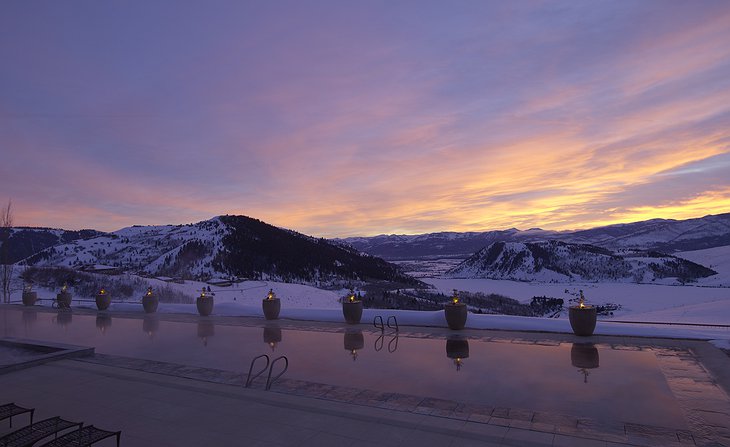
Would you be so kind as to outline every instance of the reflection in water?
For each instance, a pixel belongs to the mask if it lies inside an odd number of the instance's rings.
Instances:
[[[23,309],[22,312],[22,320],[26,329],[32,326],[36,322],[37,318],[37,311],[33,309]]]
[[[67,326],[71,323],[72,319],[72,313],[71,311],[67,309],[68,310],[58,310],[55,318],[55,322],[59,325],[65,328]]]
[[[100,331],[104,335],[109,327],[111,326],[112,322],[112,318],[110,314],[103,312],[99,312],[101,313],[97,313],[96,320],[96,326]]]
[[[599,366],[599,355],[598,350],[593,343],[573,343],[571,350],[571,362],[574,367],[579,368],[579,372],[583,373],[584,377],[584,383],[587,383],[587,378],[590,373],[589,369],[597,369]]]
[[[275,325],[268,325],[263,328],[263,338],[264,342],[268,344],[273,352],[275,349],[277,344],[282,341],[282,333],[281,328]]]
[[[398,348],[398,334],[396,331],[392,336],[388,343],[388,351],[393,354]],[[386,334],[383,331],[377,338],[374,343],[374,350],[377,352],[381,351],[384,345],[384,339]]]
[[[463,359],[469,358],[469,344],[467,339],[456,336],[446,339],[446,353],[448,358],[453,359],[453,361],[456,366],[457,371],[460,371],[463,363]]]
[[[159,321],[156,316],[152,315],[145,315],[143,319],[142,330],[148,335],[151,340],[159,328]]]
[[[197,326],[197,333],[198,337],[202,339],[204,346],[207,346],[208,341],[208,337],[215,335],[215,326],[213,321],[207,320],[199,320]]]
[[[361,329],[348,329],[344,334],[344,349],[350,351],[353,361],[355,361],[357,357],[357,351],[364,348],[364,337]]]

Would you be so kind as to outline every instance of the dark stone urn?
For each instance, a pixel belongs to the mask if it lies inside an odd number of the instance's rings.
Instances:
[[[33,291],[24,291],[22,295],[22,301],[24,306],[32,306],[36,303],[37,299],[37,292]]]
[[[592,306],[578,307],[580,306],[571,306],[569,309],[569,320],[574,334],[580,336],[591,336],[593,333],[596,325],[597,317],[597,309]]]
[[[159,305],[159,301],[150,288],[143,297],[142,302],[145,313],[155,313]]]
[[[199,315],[204,316],[209,316],[212,312],[214,305],[214,299],[212,296],[200,295],[196,300],[196,304]]]
[[[262,302],[262,307],[264,315],[266,320],[274,320],[278,319],[281,307],[281,303],[279,298],[265,298]]]
[[[356,330],[350,329],[345,332],[344,337],[344,349],[349,351],[354,361],[358,355],[358,351],[364,349],[364,336],[361,330]]]
[[[111,295],[107,292],[105,290],[101,290],[96,296],[95,300],[96,304],[98,310],[104,310],[108,309],[111,303]]]
[[[343,315],[347,324],[359,324],[362,316],[363,310],[363,302],[360,300],[347,300],[342,303]]]
[[[462,303],[447,303],[444,307],[445,317],[449,328],[453,330],[460,330],[464,328],[467,320],[468,313],[466,304]]]
[[[71,293],[66,290],[63,290],[57,294],[56,301],[57,305],[59,309],[69,309],[71,306],[72,297]]]
[[[469,357],[469,344],[467,339],[459,338],[457,336],[446,339],[446,354],[449,359],[452,359],[458,372],[461,369],[463,360]]]

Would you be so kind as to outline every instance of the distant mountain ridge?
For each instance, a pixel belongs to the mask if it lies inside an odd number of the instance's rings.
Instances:
[[[187,225],[135,226],[110,233],[101,233],[94,237],[51,246],[25,259],[27,265],[46,266],[62,266],[77,268],[92,264],[100,264],[151,275],[200,279],[235,276],[249,278],[263,278],[315,284],[346,280],[372,280],[395,281],[416,285],[418,281],[401,273],[398,267],[381,259],[358,252],[350,247],[275,227],[258,220],[244,216],[220,216],[209,220]]]
[[[619,224],[584,230],[561,232],[537,229],[532,229],[523,231],[515,229],[465,233],[445,232],[416,235],[382,235],[371,237],[356,237],[340,239],[361,251],[388,260],[410,259],[434,257],[467,257],[479,250],[495,242],[535,242],[549,240],[559,240],[567,243],[588,244],[613,250],[626,249],[662,251],[669,253],[710,248],[719,246],[730,245],[730,213],[726,213],[685,220],[657,219],[626,224]]]
[[[716,274],[714,270],[684,259],[652,251],[624,249],[615,252],[608,249],[586,244],[573,244],[555,240],[538,242],[496,242],[482,249],[449,271],[450,276],[458,278],[483,278],[505,280],[530,280],[562,282],[583,281],[654,283],[685,283]]]

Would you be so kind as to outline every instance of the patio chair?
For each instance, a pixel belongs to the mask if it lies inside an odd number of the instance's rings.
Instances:
[[[90,425],[82,428],[81,430],[76,430],[68,433],[40,446],[41,447],[83,447],[88,446],[102,440],[116,435],[117,447],[120,445],[121,430],[116,432],[103,430]]]
[[[73,422],[65,420],[59,417],[53,417],[29,425],[25,427],[10,433],[0,438],[0,447],[29,447],[41,440],[51,435],[58,437],[58,433],[66,429],[74,427],[81,430],[82,423]]]
[[[35,409],[20,407],[14,403],[11,403],[0,406],[0,420],[10,419],[10,427],[12,427],[12,420],[13,416],[14,416],[26,413],[30,413],[30,424],[34,423],[33,422],[33,418]]]

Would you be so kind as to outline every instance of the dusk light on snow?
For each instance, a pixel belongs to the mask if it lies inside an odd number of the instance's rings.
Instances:
[[[657,218],[683,219],[726,212],[730,204],[730,9],[728,1],[446,2],[175,2],[13,2],[0,3],[0,143],[3,155],[0,178],[3,201],[12,198],[18,225],[116,230],[124,226],[195,222],[222,214],[243,214],[304,233],[323,237],[517,228],[574,229]]]

